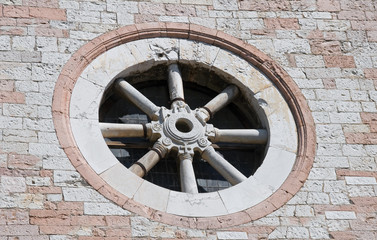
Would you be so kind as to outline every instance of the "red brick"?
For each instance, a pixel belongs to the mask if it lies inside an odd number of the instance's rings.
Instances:
[[[350,198],[353,203],[353,204],[363,206],[377,205],[377,197],[353,197],[351,198]]]
[[[344,169],[337,169],[336,172],[337,177],[340,178],[344,179],[345,176],[352,176],[369,177],[373,177],[377,178],[377,172],[373,171],[359,171]]]
[[[0,175],[10,176],[19,177],[40,176],[39,175],[39,171],[35,170],[31,170],[27,169],[26,170],[20,169],[16,169],[0,168]]]
[[[268,19],[264,19],[265,27],[266,25],[267,29],[292,29],[296,30],[301,28],[300,27],[296,18],[266,18]]]
[[[84,210],[83,203],[81,202],[60,202],[56,205],[58,206],[58,210],[73,210],[77,211],[81,213],[83,213],[83,208]]]
[[[338,15],[338,19],[355,20],[365,20],[366,18],[365,13],[362,11],[340,11]]]
[[[367,142],[368,138],[366,134],[364,133],[345,133],[346,142],[350,144],[362,144],[366,142]]]
[[[313,54],[328,55],[337,54],[341,54],[341,52],[340,43],[337,41],[326,41],[314,40],[310,42],[311,48]]]
[[[354,58],[353,56],[337,55],[334,55],[330,56],[324,56],[324,60],[326,65],[326,67],[332,67],[349,68],[354,68],[355,66]]]
[[[366,78],[373,79],[377,79],[377,69],[373,68],[374,69],[364,69],[364,74]]]
[[[108,226],[129,226],[130,224],[130,218],[127,216],[105,216],[106,222]]]
[[[377,113],[367,113],[364,112],[360,113],[361,118],[363,123],[366,123],[377,122]]]
[[[317,3],[317,7],[318,11],[323,11],[327,12],[340,11],[340,4],[338,0],[318,0]]]
[[[369,231],[342,231],[338,232],[330,232],[330,235],[332,239],[345,240],[367,239],[376,239],[377,236],[376,233]]]
[[[375,133],[346,133],[346,141],[347,143],[356,144],[367,144],[365,145],[377,144],[377,133],[373,132]]]
[[[24,93],[16,92],[12,92],[0,91],[0,103],[25,103],[25,97]]]
[[[125,227],[121,228],[111,228],[106,230],[106,236],[109,237],[131,237],[131,228],[129,227]]]
[[[3,6],[3,14],[5,17],[22,18],[28,18],[29,16],[29,9],[28,7],[20,6]]]
[[[40,233],[43,234],[65,234],[76,235],[77,232],[81,230],[81,227],[79,226],[70,226],[54,225],[48,226],[50,225],[46,225],[44,226],[40,226]]]
[[[2,18],[4,17],[0,18],[0,26],[15,26],[17,21],[16,20],[15,18]]]
[[[377,132],[377,122],[374,122],[370,123],[370,132],[374,133]]]
[[[0,35],[26,35],[27,31],[27,29],[23,27],[5,27],[0,29]]]
[[[71,214],[76,213],[76,211],[68,210],[54,210],[36,209],[31,209],[29,215],[30,213],[30,217],[47,218],[59,217],[64,218],[71,215]]]
[[[28,192],[30,193],[34,193],[51,194],[57,194],[62,192],[61,188],[59,187],[53,187],[49,186],[51,187],[28,187]]]
[[[179,16],[196,16],[196,11],[194,6],[190,5],[172,4],[166,4],[165,9],[166,7],[166,15]]]
[[[71,219],[71,225],[77,226],[105,226],[106,224],[105,217],[103,216],[73,216]]]
[[[45,217],[41,218],[37,217],[31,217],[30,220],[30,224],[42,226],[58,225],[63,226],[70,226],[70,217],[68,216],[58,216],[56,217]]]
[[[9,154],[8,157],[8,167],[12,169],[14,168],[17,169],[39,169],[42,163],[41,159],[35,156],[31,155],[23,155],[13,154]]]
[[[324,39],[324,35],[322,31],[318,30],[313,30],[307,35],[307,39]]]
[[[352,29],[357,30],[377,30],[377,21],[351,21],[351,25]]]
[[[66,20],[66,14],[65,10],[61,9],[47,8],[42,8],[30,7],[29,12],[30,10],[30,16],[32,17],[39,18],[43,18],[53,20]]]

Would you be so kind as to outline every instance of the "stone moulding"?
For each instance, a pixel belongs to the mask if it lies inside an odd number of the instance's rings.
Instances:
[[[211,229],[222,228],[242,224],[263,217],[281,207],[293,197],[299,190],[308,176],[314,160],[316,141],[314,122],[304,97],[290,76],[270,58],[252,46],[238,39],[219,31],[192,24],[170,23],[146,23],[127,26],[100,36],[87,43],[76,52],[65,65],[58,79],[55,87],[52,107],[54,124],[61,145],[71,162],[89,184],[106,197],[128,210],[140,215],[163,223],[185,227],[204,229]],[[153,209],[137,202],[118,192],[101,178],[86,161],[76,143],[72,131],[70,120],[70,105],[72,92],[77,81],[86,67],[96,58],[103,53],[119,45],[137,40],[158,37],[164,37],[193,40],[213,45],[231,52],[237,55],[253,65],[264,74],[274,83],[286,101],[295,120],[298,138],[297,157],[291,172],[279,189],[266,199],[253,207],[237,212],[221,216],[209,217],[190,217],[180,216]]]

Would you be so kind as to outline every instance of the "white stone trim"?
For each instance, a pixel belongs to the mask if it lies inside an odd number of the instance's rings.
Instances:
[[[88,65],[77,81],[73,91],[70,106],[70,119],[73,135],[80,150],[87,162],[102,179],[119,192],[136,201],[152,208],[177,215],[203,217],[218,216],[237,212],[251,207],[263,201],[280,187],[289,174],[295,162],[297,147],[297,131],[294,119],[285,100],[271,81],[257,69],[245,60],[225,50],[206,44],[189,40],[168,38],[155,38],[134,41],[115,47],[99,56]],[[100,132],[98,122],[98,111],[101,99],[106,86],[117,77],[123,77],[136,70],[143,71],[161,62],[178,60],[186,63],[208,65],[219,74],[232,75],[232,83],[237,85],[253,104],[269,131],[270,137],[269,147],[264,162],[255,175],[240,184],[218,192],[198,194],[189,194],[167,190],[139,178],[118,162],[107,146]],[[156,199],[156,194],[160,194]]]

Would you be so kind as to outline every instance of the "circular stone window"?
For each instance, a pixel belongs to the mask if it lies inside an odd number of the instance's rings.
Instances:
[[[149,24],[126,27],[102,36],[80,49],[65,67],[59,79],[55,90],[53,112],[58,136],[65,151],[73,164],[89,183],[110,199],[128,209],[159,221],[188,226],[191,218],[204,219],[209,222],[225,216],[234,220],[210,225],[223,227],[252,220],[270,213],[288,201],[301,187],[309,172],[314,156],[314,125],[302,95],[285,72],[259,51],[238,40],[219,32],[192,25],[168,24]],[[151,211],[139,211],[145,207]]]

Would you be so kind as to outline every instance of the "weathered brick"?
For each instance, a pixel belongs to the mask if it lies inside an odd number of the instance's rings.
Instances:
[[[50,28],[46,27],[36,27],[34,30],[35,35],[37,36],[54,37],[67,37],[68,35],[68,31],[63,29]]]
[[[16,103],[20,104],[21,103],[25,103],[25,94],[23,93],[18,92],[14,92],[0,91],[0,103]]]
[[[167,4],[165,5],[166,13],[167,15],[178,16],[196,16],[196,14],[195,7],[187,5],[175,4]]]
[[[63,20],[61,21],[67,20],[67,19],[65,11],[66,10],[60,9],[40,7],[39,8],[35,7],[30,7],[29,10],[30,17],[41,18],[43,18],[53,20]]]
[[[298,23],[298,19],[294,18],[266,18],[265,20],[264,18],[264,23],[267,29],[292,29],[296,30],[301,28],[300,27]]]
[[[356,20],[364,20],[366,19],[365,12],[363,11],[348,10],[346,11],[342,11],[338,13],[338,19]]]
[[[0,225],[0,236],[34,236],[39,234],[38,227],[39,226],[27,225],[6,225],[4,226]]]
[[[71,225],[82,226],[104,226],[106,225],[105,216],[73,216],[71,219],[70,223]]]
[[[330,56],[324,56],[324,60],[326,65],[326,67],[331,67],[350,68],[354,68],[355,66],[355,64],[353,56],[348,56],[342,55],[344,56],[339,55],[335,56],[334,55]]]
[[[319,11],[330,12],[335,11],[333,12],[340,11],[340,4],[338,0],[318,0],[317,3],[317,8]]]
[[[328,55],[337,54],[337,55],[341,54],[341,50],[340,43],[337,41],[322,41],[316,40],[310,42],[311,49],[313,54]]]
[[[24,6],[10,6],[5,5],[4,7],[3,5],[3,14],[5,17],[22,18],[28,18],[29,16],[29,8]]]
[[[351,21],[351,23],[352,29],[357,30],[377,30],[377,21]]]

